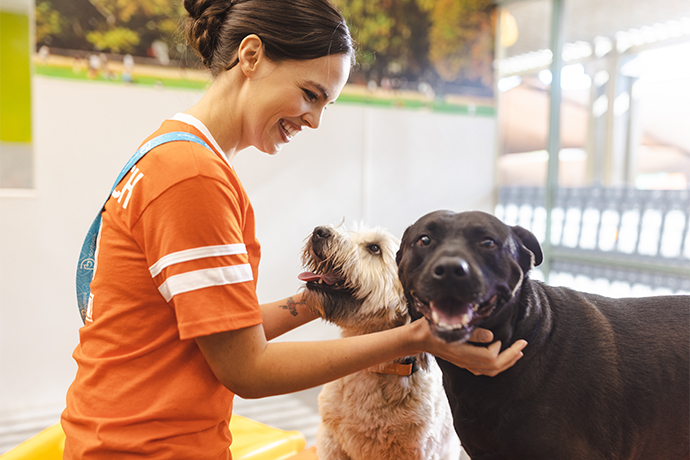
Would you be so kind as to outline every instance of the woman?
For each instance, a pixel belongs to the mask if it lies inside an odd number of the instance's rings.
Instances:
[[[312,310],[298,296],[259,307],[255,291],[260,249],[255,237],[253,212],[249,199],[230,164],[236,153],[250,145],[272,155],[305,127],[318,128],[323,108],[335,101],[346,82],[354,54],[350,34],[340,13],[326,0],[184,0],[188,12],[187,37],[215,78],[212,85],[196,105],[164,123],[148,140],[165,133],[182,132],[195,135],[205,143],[171,142],[155,147],[138,162],[116,188],[103,210],[89,310],[74,355],[79,371],[68,393],[62,424],[67,436],[64,459],[115,458],[228,459],[231,436],[228,429],[234,393],[250,399],[310,388],[397,357],[427,351],[478,373],[493,375],[511,366],[521,356],[522,340],[499,355],[498,341],[487,348],[448,344],[433,337],[425,320],[372,335],[322,342],[268,343],[271,339],[316,318]],[[491,332],[481,331],[473,338],[490,343]]]

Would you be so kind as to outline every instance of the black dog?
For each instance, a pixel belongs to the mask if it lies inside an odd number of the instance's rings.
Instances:
[[[473,460],[690,460],[690,296],[674,296],[616,299],[546,285],[528,278],[526,273],[544,258],[536,237],[522,227],[510,227],[487,213],[436,211],[423,217],[405,231],[397,258],[399,273],[413,317],[425,316],[436,334],[447,341],[466,340],[475,327],[489,328],[505,348],[519,338],[529,341],[522,358],[511,368],[495,377],[478,376],[439,359],[444,376],[444,386],[453,411],[454,425],[464,447]]]

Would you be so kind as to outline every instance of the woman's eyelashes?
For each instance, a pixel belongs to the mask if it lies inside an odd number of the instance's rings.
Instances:
[[[318,97],[316,93],[307,89],[303,89],[303,91],[307,100],[310,102],[314,102],[318,101]]]

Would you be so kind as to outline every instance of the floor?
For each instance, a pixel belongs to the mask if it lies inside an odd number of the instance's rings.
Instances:
[[[316,434],[320,419],[318,413],[318,406],[317,397],[322,387],[318,387],[313,389],[291,394],[252,400],[247,400],[235,396],[233,413],[252,419],[264,424],[287,431],[295,430],[300,432],[306,437],[306,446],[309,447],[315,444]]]

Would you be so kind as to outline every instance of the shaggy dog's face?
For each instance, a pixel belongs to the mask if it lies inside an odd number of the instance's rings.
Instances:
[[[300,279],[306,282],[307,303],[315,306],[323,318],[345,329],[358,330],[362,332],[386,329],[404,323],[408,316],[401,285],[398,278],[395,256],[400,243],[394,236],[380,228],[368,228],[360,225],[349,231],[329,226],[316,227],[307,241],[302,256],[303,265],[310,271],[301,274]]]

